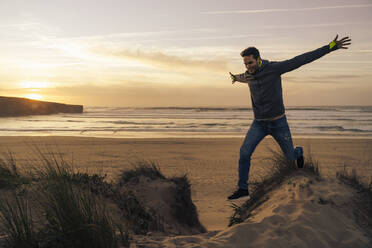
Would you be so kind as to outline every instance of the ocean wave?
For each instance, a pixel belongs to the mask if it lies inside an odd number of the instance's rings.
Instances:
[[[252,107],[141,107],[137,108],[129,107],[86,107],[84,113],[98,113],[100,114],[110,112],[121,112],[119,111],[131,112],[147,110],[186,110],[190,111],[191,110],[199,112],[210,111],[252,111]],[[372,106],[287,106],[286,110],[312,111],[353,111],[368,112],[372,112]]]
[[[246,115],[240,115],[239,117],[233,116],[234,117],[212,116],[188,115],[182,115],[182,112],[181,114],[177,114],[157,115],[156,114],[152,115],[121,115],[99,116],[78,116],[74,118],[83,119],[97,119],[97,120],[110,118],[123,119],[140,119],[144,120],[147,119],[151,120],[156,119],[162,119],[181,120],[185,119],[190,120],[190,119],[203,120],[252,120],[252,116]],[[96,121],[101,123],[104,121]],[[113,122],[111,121],[105,121],[108,122]]]
[[[286,107],[286,110],[294,111],[292,110],[299,111],[337,111],[341,110],[339,108],[327,107]]]
[[[176,124],[173,122],[140,122],[124,121],[99,121],[99,123],[105,123],[118,124],[122,125],[123,124],[142,125],[169,125]]]
[[[291,116],[290,121],[340,121],[353,122],[357,123],[359,122],[368,123],[372,123],[372,119],[358,119],[361,117],[353,118],[335,118],[323,117],[324,116],[319,117],[299,118],[297,118],[293,116]]]
[[[228,126],[228,124],[224,123],[207,123],[203,124],[199,124],[202,126]]]
[[[1,129],[0,128],[0,132],[42,132],[40,133],[45,132],[79,132],[83,130],[81,129],[77,129],[59,128],[42,128],[36,129],[38,128],[20,129],[15,129],[17,128],[11,129],[12,128],[8,129],[5,128]]]
[[[198,109],[194,109],[198,112],[216,111],[252,111],[252,108],[196,108]]]
[[[53,120],[55,119],[49,120],[44,119],[40,119],[38,120],[23,120],[26,122],[59,122],[63,123],[64,122],[75,122],[77,123],[84,122],[86,121],[78,120]]]
[[[19,135],[73,135],[78,136],[85,133],[89,135],[103,135],[115,137],[128,134],[136,136],[136,133],[157,132],[169,135],[173,133],[204,133],[218,133],[235,132],[244,134],[252,123],[253,117],[251,108],[231,107],[166,107],[144,108],[109,108],[89,108],[87,113],[79,114],[68,114],[48,116],[18,117],[5,120],[0,127],[0,135],[10,134]],[[287,108],[287,113],[293,134],[315,134],[347,136],[351,135],[372,136],[372,107],[351,107],[329,106],[324,107],[314,106],[308,107],[294,106]]]
[[[344,118],[337,118],[333,119],[327,119],[329,120],[344,121],[360,122],[363,122],[372,123],[372,119],[360,119]]]
[[[372,106],[368,106],[368,108],[366,105],[365,107],[361,107],[360,111],[366,113],[372,113]]]
[[[30,129],[0,129],[0,132],[41,132],[39,133],[48,132],[57,132],[66,133],[77,132],[81,133],[92,132],[110,132],[114,133],[121,132],[178,132],[213,132],[217,133],[222,132],[241,132],[245,130],[239,128],[231,129],[220,129],[208,128],[210,129],[196,128],[191,129],[185,128],[179,128],[175,127],[169,128],[141,128],[130,128],[98,128],[100,129],[92,128],[87,129],[85,128],[78,129],[56,128]]]
[[[149,108],[137,108],[139,109],[148,110],[146,109],[157,110],[193,110],[198,112],[213,111],[250,111],[253,109],[249,107],[151,107]]]
[[[359,133],[361,132],[372,133],[372,130],[365,130],[353,128],[345,128],[341,126],[316,126],[312,127],[322,131],[337,131],[344,132],[346,131],[351,132],[355,132]]]

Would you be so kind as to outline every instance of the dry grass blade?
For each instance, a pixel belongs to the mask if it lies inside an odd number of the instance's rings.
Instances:
[[[267,194],[274,189],[293,173],[297,170],[297,165],[296,167],[295,161],[290,161],[286,159],[282,152],[271,149],[270,150],[271,155],[269,159],[272,169],[268,175],[260,180],[250,184],[250,200],[246,201],[242,206],[232,205],[233,213],[230,219],[229,226],[240,223],[246,219],[251,215],[251,211],[255,209],[268,199]],[[319,175],[318,164],[311,159],[310,155],[306,161],[303,170],[313,173],[318,176]]]
[[[18,196],[15,192],[7,196],[3,196],[0,202],[0,220],[2,224],[2,228],[7,237],[6,241],[9,247],[17,247],[34,248],[38,247],[37,236],[32,218],[31,209],[28,202],[27,198]]]

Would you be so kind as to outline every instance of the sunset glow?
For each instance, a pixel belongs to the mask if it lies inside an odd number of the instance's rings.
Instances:
[[[98,0],[89,1],[89,9],[85,1],[52,1],[2,0],[0,10],[0,34],[1,38],[0,55],[0,95],[22,97],[29,93],[32,99],[44,99],[88,106],[150,107],[157,106],[251,106],[250,94],[246,84],[231,84],[229,73],[237,74],[246,71],[239,52],[250,46],[258,48],[263,59],[271,61],[282,61],[329,44],[337,34],[341,37],[350,36],[352,43],[349,49],[332,52],[316,61],[282,76],[284,100],[287,106],[338,105],[372,105],[372,74],[370,69],[372,62],[372,3],[366,0],[344,1],[336,0],[322,1],[272,0],[264,1],[242,0],[220,1],[176,1],[172,0],[156,1],[125,1],[115,0],[107,2]],[[67,13],[63,9],[76,10]]]
[[[20,82],[19,85],[20,88],[34,89],[45,88],[49,87],[51,85],[47,82],[43,82],[27,81],[22,81],[24,82]]]
[[[34,100],[39,100],[43,99],[43,96],[38,94],[28,94],[24,96],[26,97],[25,98],[31,99]]]

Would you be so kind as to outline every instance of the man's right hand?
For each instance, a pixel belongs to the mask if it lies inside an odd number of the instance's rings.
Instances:
[[[232,80],[232,84],[233,84],[237,81],[235,76],[230,72],[229,71],[230,77]]]

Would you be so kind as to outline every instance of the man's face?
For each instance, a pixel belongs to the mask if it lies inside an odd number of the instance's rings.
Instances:
[[[248,56],[244,56],[243,59],[245,66],[247,69],[249,74],[254,74],[258,69],[258,67],[260,59],[261,58],[257,58],[257,60],[252,56],[254,55],[250,55]]]

